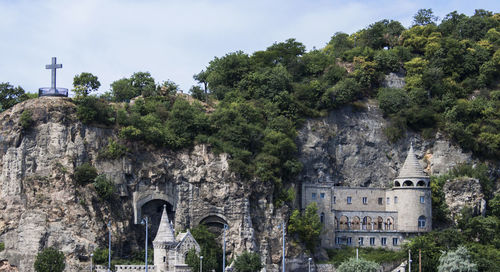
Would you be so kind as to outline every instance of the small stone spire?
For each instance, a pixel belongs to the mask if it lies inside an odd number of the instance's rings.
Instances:
[[[422,167],[417,159],[413,149],[413,145],[411,142],[410,148],[408,152],[407,157],[402,167],[398,176],[398,178],[410,178],[427,177],[427,174],[424,172]]]
[[[154,245],[159,245],[164,244],[175,243],[175,235],[171,224],[169,221],[166,209],[166,205],[164,205],[164,207],[161,219],[156,236],[153,242]]]

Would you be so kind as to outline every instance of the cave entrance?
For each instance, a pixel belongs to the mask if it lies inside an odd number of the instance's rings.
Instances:
[[[141,212],[142,218],[148,217],[148,221],[149,229],[149,240],[152,241],[156,236],[156,235],[163,211],[164,204],[166,206],[169,223],[170,222],[174,223],[175,219],[175,212],[172,205],[168,202],[164,200],[160,199],[154,199],[144,204],[141,208]]]
[[[200,220],[199,224],[202,224],[206,226],[211,233],[213,233],[219,237],[223,237],[221,236],[223,233],[224,225],[228,225],[227,221],[221,217],[217,215],[209,215]]]

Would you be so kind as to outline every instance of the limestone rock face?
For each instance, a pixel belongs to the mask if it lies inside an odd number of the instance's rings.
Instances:
[[[422,139],[420,135],[409,132],[402,139],[395,143],[390,143],[384,133],[387,122],[374,102],[366,101],[366,109],[356,109],[348,107],[330,113],[326,118],[308,120],[298,134],[300,160],[304,166],[298,180],[310,182],[334,182],[341,185],[354,187],[358,186],[371,187],[390,187],[392,180],[396,177],[404,162],[411,143],[413,143],[415,154],[427,174],[434,175],[445,173],[459,163],[472,161],[471,154],[463,152],[459,147],[455,146],[438,133],[431,139]]]
[[[159,218],[155,219],[153,211],[166,202],[172,206],[169,215],[176,231],[183,231],[205,221],[216,226],[226,222],[229,226],[226,236],[228,254],[230,258],[246,250],[258,250],[268,271],[278,271],[281,260],[281,229],[277,226],[290,215],[289,207],[274,207],[273,185],[254,180],[244,181],[229,169],[229,156],[225,154],[214,154],[207,145],[198,145],[190,149],[176,151],[161,149],[135,142],[127,143],[128,153],[124,157],[113,160],[102,159],[99,155],[111,139],[117,139],[117,131],[113,128],[85,125],[77,120],[75,107],[69,98],[45,98],[27,100],[0,114],[0,242],[5,242],[5,250],[0,253],[0,260],[7,260],[21,271],[33,272],[33,262],[38,251],[50,245],[62,250],[66,257],[66,271],[88,270],[90,253],[98,247],[106,247],[108,231],[107,223],[111,221],[113,251],[118,255],[125,256],[134,250],[142,249],[144,242],[144,227],[138,223],[143,215],[151,216],[150,238],[155,236]],[[344,108],[331,113],[326,117],[306,121],[297,138],[300,160],[305,167],[293,185],[300,194],[300,181],[315,182],[331,181],[348,186],[389,186],[404,162],[409,145],[412,140],[415,152],[427,174],[442,174],[459,162],[472,162],[470,154],[465,153],[438,134],[432,139],[423,139],[410,133],[405,138],[394,144],[388,142],[383,132],[386,122],[375,104],[367,101],[365,109]],[[115,184],[116,192],[112,201],[100,200],[92,184],[80,185],[73,180],[74,169],[84,162],[89,162]],[[24,130],[19,125],[19,118],[23,110],[31,110],[35,122],[32,128]],[[288,247],[286,257],[296,257],[294,251]],[[296,270],[303,271],[303,262],[297,261]]]
[[[479,180],[471,178],[460,178],[447,181],[443,187],[443,190],[445,194],[445,200],[451,213],[451,217],[456,220],[457,216],[465,206],[472,208],[475,215],[485,215],[486,209],[486,204]]]

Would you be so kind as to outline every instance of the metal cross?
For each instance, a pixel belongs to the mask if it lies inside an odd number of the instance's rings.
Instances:
[[[56,69],[61,68],[62,68],[62,64],[56,64],[56,57],[52,57],[52,63],[47,65],[46,64],[46,69],[51,69],[51,89],[57,90],[56,89]]]

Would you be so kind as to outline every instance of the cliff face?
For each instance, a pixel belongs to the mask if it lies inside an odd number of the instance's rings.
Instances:
[[[98,156],[116,134],[114,129],[84,125],[76,120],[76,108],[68,98],[40,98],[26,101],[0,114],[0,242],[5,242],[5,250],[0,253],[0,260],[5,259],[18,266],[20,271],[33,271],[34,257],[41,248],[52,246],[62,249],[67,259],[67,271],[77,271],[89,265],[89,255],[95,248],[106,245],[108,230],[106,224],[111,221],[112,244],[115,252],[125,257],[130,251],[142,248],[144,241],[144,226],[135,224],[142,215],[151,216],[155,226],[155,212],[165,203],[170,205],[172,218],[176,230],[183,230],[204,222],[217,229],[224,223],[228,224],[227,243],[229,254],[238,254],[245,250],[259,250],[270,271],[276,270],[280,259],[281,248],[279,224],[288,212],[287,207],[277,208],[273,206],[273,186],[254,180],[244,182],[229,170],[227,154],[213,154],[207,146],[199,145],[189,150],[174,151],[154,148],[137,143],[129,143],[127,156],[114,160],[105,160]],[[332,113],[327,118],[308,120],[299,133],[297,141],[304,168],[297,180],[317,182],[332,181],[348,186],[389,186],[404,161],[409,144],[413,141],[416,154],[427,163],[427,171],[432,174],[444,173],[458,162],[472,162],[470,154],[466,154],[439,135],[429,141],[412,134],[394,144],[388,143],[383,133],[386,122],[375,105],[368,103],[366,110],[354,111],[348,107]],[[75,167],[88,161],[114,182],[117,192],[112,202],[100,200],[91,184],[83,186],[76,184],[72,177]],[[27,108],[32,112],[35,123],[33,127],[25,131],[18,125],[21,112]],[[153,226],[151,236],[157,231]]]

